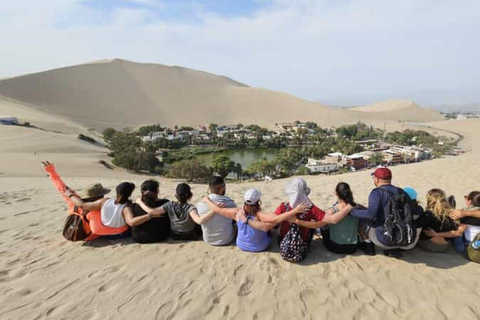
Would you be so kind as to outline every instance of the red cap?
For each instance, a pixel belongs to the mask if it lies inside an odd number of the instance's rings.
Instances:
[[[381,167],[383,168],[377,168],[372,174],[372,176],[382,180],[391,180],[392,178],[392,173],[389,168],[385,168]]]

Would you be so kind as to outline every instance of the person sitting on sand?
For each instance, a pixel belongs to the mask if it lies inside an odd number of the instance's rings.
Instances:
[[[195,206],[189,203],[189,202],[193,196],[190,186],[184,183],[177,184],[176,193],[176,197],[178,201],[171,201],[158,208],[150,208],[143,202],[141,198],[136,199],[135,203],[139,205],[143,210],[149,214],[153,214],[157,215],[167,213],[170,219],[171,233],[171,237],[175,240],[198,240],[202,235],[201,224],[206,222],[214,216],[215,212],[212,211],[203,216],[199,215]]]
[[[472,242],[476,235],[480,233],[480,218],[472,216],[467,216],[460,219],[460,223],[465,224],[466,228],[463,236],[453,239],[452,242],[457,251],[461,252],[465,251],[466,247]],[[480,191],[471,191],[468,195],[464,196],[466,206],[463,210],[469,212],[476,211],[480,210]]]
[[[62,194],[65,201],[68,205],[69,209],[69,215],[74,214],[81,214],[86,216],[88,223],[89,232],[92,232],[84,241],[90,241],[102,236],[119,236],[126,235],[129,230],[129,225],[122,223],[118,226],[111,224],[104,224],[105,212],[101,212],[102,206],[108,199],[103,197],[111,191],[103,187],[100,183],[96,183],[86,189],[86,197],[82,198],[74,191],[69,188],[62,180],[56,171],[54,164],[46,161],[42,163],[45,171],[49,176],[55,188]],[[128,221],[132,224],[141,224],[146,218],[139,219],[129,216]],[[127,209],[126,211],[132,211]]]
[[[100,210],[102,225],[109,228],[115,228],[134,227],[144,223],[155,217],[160,217],[162,214],[154,214],[135,217],[133,213],[132,204],[129,199],[135,188],[135,184],[128,182],[123,182],[116,186],[116,195],[115,199],[104,198],[91,202],[86,202],[76,195],[75,191],[68,189],[65,191],[65,195],[70,198],[75,205],[85,210],[91,211]],[[129,232],[122,235],[129,235]]]
[[[324,244],[329,251],[340,254],[352,254],[357,250],[358,244],[358,218],[348,215],[340,220],[337,213],[349,206],[359,209],[365,209],[365,207],[357,204],[354,200],[353,193],[349,185],[343,181],[337,184],[335,191],[335,195],[338,199],[327,212],[327,217],[324,221],[329,223],[329,225],[321,230]]]
[[[449,215],[452,209],[448,202],[445,192],[439,189],[431,189],[427,194],[427,202],[424,214],[415,222],[424,229],[423,230],[418,246],[425,251],[432,252],[446,252],[450,246],[451,239],[461,236],[465,230],[466,226],[450,218]]]
[[[132,238],[139,243],[152,243],[162,241],[166,239],[170,236],[170,221],[168,215],[165,214],[160,217],[146,222],[132,228]],[[159,191],[159,182],[155,180],[145,180],[141,186],[141,199],[148,207],[153,208],[160,207],[170,201],[166,199],[158,199]],[[133,212],[135,217],[138,217],[148,215],[136,202],[133,206]]]
[[[219,213],[213,216],[210,220],[206,221],[201,225],[203,233],[203,240],[210,245],[219,246],[230,244],[236,239],[236,227],[234,223],[235,216],[235,212],[229,212],[229,214],[224,216],[220,211]],[[209,181],[209,199],[225,208],[235,208],[237,207],[234,201],[230,198],[226,196],[226,187],[225,180],[219,176],[212,176]],[[211,211],[207,204],[203,202],[198,202],[197,207],[198,215],[203,216],[207,214]]]
[[[282,203],[278,206],[274,213],[277,215],[281,215],[300,204],[305,204],[308,206],[308,210],[300,217],[295,217],[287,221],[281,222],[278,242],[280,243],[290,229],[290,224],[291,222],[299,225],[300,233],[302,239],[309,246],[313,236],[313,230],[326,225],[322,221],[325,215],[325,212],[313,204],[309,197],[308,197],[311,191],[306,182],[303,178],[294,178],[286,184],[284,190],[289,200],[288,202]]]
[[[359,218],[359,233],[361,237],[358,247],[369,255],[375,255],[375,246],[384,249],[384,252],[387,256],[398,257],[402,256],[399,250],[410,250],[415,246],[419,238],[419,233],[415,231],[413,223],[407,227],[413,233],[415,232],[415,238],[412,238],[411,244],[403,246],[393,244],[389,238],[384,225],[387,218],[387,214],[390,210],[388,206],[393,197],[403,194],[406,196],[404,206],[410,206],[411,212],[414,208],[411,205],[411,199],[405,194],[403,190],[392,185],[392,173],[388,168],[378,167],[372,174],[373,183],[377,187],[369,194],[368,209],[353,208],[350,204],[333,216],[341,220],[351,210],[351,216]],[[327,214],[326,220],[331,219]],[[416,214],[412,212],[413,217]]]
[[[248,189],[244,196],[244,203],[243,208],[221,208],[209,199],[207,196],[202,200],[215,212],[224,215],[235,215],[238,227],[238,232],[236,244],[241,250],[249,252],[260,252],[266,250],[271,243],[271,239],[268,233],[276,224],[289,219],[308,210],[308,205],[299,204],[296,208],[277,216],[273,213],[266,213],[261,211],[261,192],[256,189]],[[260,219],[261,216],[270,222],[265,222]]]

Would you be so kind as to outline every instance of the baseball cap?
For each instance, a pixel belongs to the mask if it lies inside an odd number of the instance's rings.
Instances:
[[[374,176],[376,178],[383,180],[388,180],[392,179],[392,173],[390,170],[390,169],[383,167],[379,167],[370,175]]]
[[[406,187],[402,189],[404,190],[404,192],[409,196],[411,200],[417,200],[417,195],[418,197],[417,191],[410,187]]]
[[[246,191],[244,198],[245,198],[245,203],[250,205],[254,205],[258,203],[260,201],[261,197],[261,192],[258,190],[253,188]]]

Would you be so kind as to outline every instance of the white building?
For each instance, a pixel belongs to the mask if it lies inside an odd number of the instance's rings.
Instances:
[[[317,160],[312,158],[308,158],[308,162],[306,166],[310,171],[312,173],[327,173],[335,171],[339,170],[338,169],[338,164],[336,163],[326,163],[321,160]]]

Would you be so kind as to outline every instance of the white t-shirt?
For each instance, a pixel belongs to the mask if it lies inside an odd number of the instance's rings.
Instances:
[[[211,219],[201,225],[203,233],[203,238],[204,242],[214,246],[225,245],[233,242],[235,236],[233,227],[232,220],[216,213]],[[209,197],[213,202],[218,203],[226,203],[226,208],[235,208],[237,207],[235,203],[231,198],[214,194],[210,194]],[[202,216],[209,212],[210,210],[207,204],[201,202],[197,204],[197,211],[200,216]]]
[[[480,226],[472,225],[467,225],[464,234],[464,236],[467,241],[470,242],[473,240],[476,235],[480,233]]]
[[[106,201],[101,210],[101,220],[103,225],[107,227],[114,228],[118,228],[123,227],[127,224],[123,216],[123,210],[127,204],[116,204],[114,199],[110,199]]]

